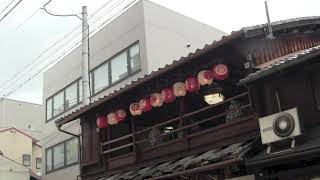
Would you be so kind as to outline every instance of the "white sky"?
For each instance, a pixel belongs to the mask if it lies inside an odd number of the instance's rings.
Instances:
[[[69,18],[53,17],[46,14],[41,10],[38,10],[32,18],[25,22],[25,20],[44,4],[48,0],[24,0],[7,18],[0,23],[0,51],[2,55],[0,59],[0,96],[3,89],[1,85],[6,82],[17,73],[22,71],[30,64],[45,50],[70,31],[79,24],[79,20],[71,17]],[[233,30],[238,30],[242,27],[247,26],[265,23],[266,19],[264,5],[264,0],[150,0],[180,13],[229,33]],[[305,16],[319,16],[320,0],[269,0],[269,10],[272,21]],[[89,15],[109,0],[53,0],[47,9],[59,13],[80,13],[82,4],[88,6]],[[10,98],[38,103],[42,103],[42,73],[31,80],[21,88],[10,96]],[[12,0],[0,0],[0,12],[8,3]],[[113,3],[119,2],[122,0],[113,0]],[[15,89],[14,86],[10,86],[10,90]],[[30,78],[25,75],[21,79],[26,78]],[[127,3],[132,0],[126,0]],[[0,17],[5,15],[1,13]]]

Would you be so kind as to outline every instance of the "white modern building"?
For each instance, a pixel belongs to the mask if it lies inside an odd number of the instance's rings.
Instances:
[[[219,30],[172,11],[166,8],[145,0],[141,0],[133,5],[126,11],[112,21],[90,38],[90,60],[89,64],[90,70],[91,100],[92,102],[136,80],[153,71],[185,56],[199,48],[203,48],[205,44],[211,44],[212,41],[220,39],[225,33]],[[80,107],[82,98],[81,89],[81,47],[78,47],[50,69],[44,73],[44,84],[43,93],[46,106],[46,117],[43,121],[44,125],[43,130],[45,133],[40,143],[43,148],[44,159],[42,180],[68,179],[69,180],[76,179],[79,174],[79,152],[78,147],[79,139],[70,135],[58,131],[54,122],[58,119],[67,114]],[[79,121],[75,121],[62,127],[66,131],[81,135],[80,131]]]

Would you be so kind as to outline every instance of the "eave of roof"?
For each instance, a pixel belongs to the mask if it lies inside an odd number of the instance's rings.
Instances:
[[[279,58],[261,69],[255,72],[250,74],[246,77],[245,78],[240,80],[238,84],[238,85],[242,85],[251,83],[255,81],[282,71],[288,68],[295,66],[319,56],[320,56],[320,46],[316,46],[311,48],[310,48],[294,53],[290,54],[290,56],[286,56],[282,58]]]
[[[138,79],[133,81],[129,84],[99,99],[93,102],[86,106],[82,106],[77,109],[76,109],[68,114],[65,115],[56,121],[56,126],[60,126],[73,120],[79,118],[83,113],[88,111],[125,92],[136,87],[165,73],[186,63],[201,56],[218,47],[225,44],[226,43],[243,36],[241,29],[240,31],[236,31],[231,33],[231,35],[225,36],[223,36],[221,40],[217,41],[215,41],[211,44],[209,45],[205,45],[203,49],[197,49],[194,53],[190,53],[187,57],[182,57],[178,60],[174,60],[171,64],[168,64],[163,67],[151,72],[151,73],[139,78]]]
[[[128,91],[148,81],[184,64],[205,54],[212,50],[233,40],[238,38],[247,37],[245,38],[253,37],[258,35],[265,34],[265,28],[268,24],[262,24],[254,26],[245,27],[237,31],[232,32],[231,35],[223,36],[221,40],[215,41],[209,45],[205,45],[203,49],[197,49],[194,53],[190,53],[187,57],[182,57],[178,60],[174,60],[171,64],[164,66],[166,67],[161,68],[135,80],[121,88],[112,92],[105,96],[100,98],[86,106],[81,106],[65,114],[54,122],[57,124],[55,125],[60,126],[78,118],[84,113],[91,110],[96,107],[123,93]],[[312,24],[320,24],[320,16],[312,16],[310,17],[303,17],[273,22],[271,25],[274,30],[279,30],[283,28],[296,27]]]
[[[35,143],[39,141],[39,140],[24,132],[14,127],[11,127],[6,129],[0,130],[0,133],[12,130],[14,130],[26,136],[31,139],[33,143]]]

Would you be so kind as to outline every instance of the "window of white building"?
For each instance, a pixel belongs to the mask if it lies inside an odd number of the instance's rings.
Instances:
[[[65,168],[75,164],[79,162],[79,153],[78,142],[78,138],[72,138],[70,139],[55,145],[46,149],[46,173],[50,173],[50,172]]]

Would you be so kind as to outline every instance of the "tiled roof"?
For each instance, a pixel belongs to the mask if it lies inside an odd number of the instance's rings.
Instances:
[[[308,21],[313,21],[312,23],[316,23],[313,20],[315,20],[319,22],[320,24],[320,16],[309,16],[307,17],[301,17],[289,19],[277,21],[271,23],[272,26],[282,25],[292,23],[303,21],[305,22]],[[242,28],[242,30],[246,31],[259,29],[262,28],[266,27],[267,25],[267,23],[263,23],[265,24],[256,25]]]
[[[223,148],[215,149],[202,153],[189,156],[178,159],[174,159],[169,161],[160,163],[145,167],[143,167],[126,172],[121,173],[112,175],[107,177],[100,178],[99,180],[130,180],[150,178],[159,177],[163,175],[173,175],[171,174],[182,172],[186,170],[190,170],[224,161],[226,162],[235,159],[239,159],[244,156],[246,152],[250,150],[252,143],[252,141],[248,141],[246,142],[232,144],[228,146]]]
[[[67,112],[63,116],[56,120],[56,125],[60,126],[77,118],[83,113],[88,111],[95,107],[96,107],[122,93],[123,93],[140,85],[173,69],[200,56],[203,55],[212,50],[235,39],[242,37],[249,31],[254,30],[261,30],[267,25],[265,24],[255,26],[245,27],[237,31],[233,31],[230,35],[224,36],[218,41],[213,41],[213,43],[209,45],[205,45],[203,49],[197,49],[194,53],[190,53],[187,57],[182,57],[178,60],[174,60],[171,64],[168,64],[163,67],[156,70],[150,73],[138,78],[130,83],[124,84],[120,87],[112,92],[92,102],[88,105],[84,106],[85,105],[80,105],[80,106]],[[287,24],[299,22],[299,25],[306,24],[301,22],[307,22],[307,25],[312,19],[312,23],[320,23],[320,16],[313,16],[311,17],[304,17],[285,20],[274,22],[273,21],[272,26],[285,25],[280,28],[285,28],[288,26]]]
[[[283,57],[278,58],[270,61],[258,66],[259,70],[255,72],[250,74],[246,77],[245,78],[240,80],[239,84],[246,84],[254,81],[267,76],[271,75],[275,73],[283,70],[288,67],[302,63],[310,59],[315,56],[320,56],[320,46],[316,46],[311,48],[296,52]]]

